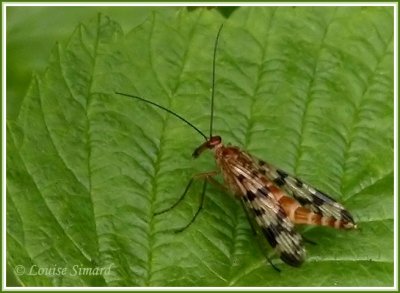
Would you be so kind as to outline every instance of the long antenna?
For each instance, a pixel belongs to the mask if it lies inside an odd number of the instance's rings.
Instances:
[[[127,97],[140,100],[147,103],[159,108],[171,114],[177,118],[184,122],[190,126],[205,138],[205,140],[208,140],[207,136],[201,131],[191,123],[187,120],[181,116],[174,112],[158,104],[146,99],[133,95],[123,93],[119,92],[115,92],[115,94],[121,95]]]
[[[219,39],[221,31],[223,27],[223,25],[222,23],[217,34],[216,40],[215,41],[213,58],[212,71],[212,83],[211,102],[211,109],[210,128],[210,139],[212,136],[213,127],[214,109],[214,105],[215,85],[215,65],[217,49]]]

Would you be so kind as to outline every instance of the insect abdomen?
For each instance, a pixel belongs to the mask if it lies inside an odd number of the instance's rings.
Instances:
[[[309,209],[302,206],[295,200],[287,196],[281,196],[278,201],[281,205],[290,219],[296,224],[305,224],[312,225],[327,226],[338,229],[350,229],[355,227],[354,223],[341,219],[337,219],[332,216],[328,217],[314,212]]]

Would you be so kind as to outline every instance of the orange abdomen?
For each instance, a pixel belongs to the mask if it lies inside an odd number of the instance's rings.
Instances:
[[[340,219],[336,219],[333,217],[327,217],[320,214],[314,212],[309,209],[302,206],[294,199],[283,194],[278,200],[280,204],[285,211],[287,215],[293,223],[298,224],[316,225],[323,226],[327,226],[338,229],[350,229],[356,227],[353,223]]]

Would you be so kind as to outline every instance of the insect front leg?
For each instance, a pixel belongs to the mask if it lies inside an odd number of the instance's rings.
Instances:
[[[191,220],[186,225],[181,228],[175,229],[172,231],[175,233],[179,233],[185,230],[195,221],[197,217],[200,213],[203,207],[204,203],[206,188],[208,182],[221,188],[226,188],[212,177],[219,173],[215,171],[210,171],[212,172],[207,172],[194,175],[189,181],[184,191],[178,200],[170,207],[164,210],[155,213],[156,216],[162,214],[171,210],[181,203],[190,189],[194,181],[202,180],[203,184],[199,207]]]

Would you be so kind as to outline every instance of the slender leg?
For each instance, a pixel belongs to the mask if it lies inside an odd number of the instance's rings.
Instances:
[[[247,219],[250,224],[252,231],[255,237],[258,233],[257,232],[257,228],[254,221],[250,216],[248,212],[248,211],[244,205],[244,203],[242,200],[240,201],[245,212]],[[275,265],[274,265],[270,257],[266,255],[266,258],[268,262],[276,271],[280,273],[282,271]]]
[[[244,203],[241,199],[240,202],[244,211],[245,211],[246,216],[252,230],[253,234],[253,235],[257,235],[257,232],[254,221],[251,219],[249,214],[245,206],[244,207]]]
[[[207,181],[204,181],[203,184],[202,192],[200,202],[199,208],[197,210],[195,214],[189,223],[183,227],[178,229],[174,230],[174,233],[178,233],[182,232],[188,228],[196,219],[203,207],[204,203],[205,194],[207,185]]]
[[[159,215],[169,211],[176,207],[185,197],[192,184],[194,180],[194,177],[192,177],[188,183],[183,193],[177,201],[170,207],[166,209],[154,213],[155,215]]]
[[[282,271],[274,264],[273,263],[271,259],[267,256],[266,258],[269,264],[279,273]]]
[[[308,238],[303,235],[302,236],[302,237],[304,241],[305,242],[313,245],[317,245],[318,244],[314,241]]]
[[[229,192],[228,188],[216,180],[217,179],[212,178],[218,174],[218,173],[214,171],[211,172],[203,173],[195,175],[194,178],[199,179],[203,179],[208,181],[209,183],[218,188],[222,191],[225,192]]]
[[[199,208],[197,210],[195,214],[188,224],[181,228],[175,229],[174,228],[174,233],[178,233],[182,232],[188,228],[195,220],[201,211],[203,207],[204,203],[205,195],[207,184],[207,182],[211,182],[210,183],[226,190],[226,188],[212,177],[216,175],[218,173],[214,171],[211,172],[201,173],[193,176],[190,180],[185,189],[183,193],[177,201],[170,207],[161,211],[155,213],[155,215],[159,215],[171,210],[177,206],[180,202],[182,202],[189,190],[194,180],[203,180],[203,186],[201,195]]]

